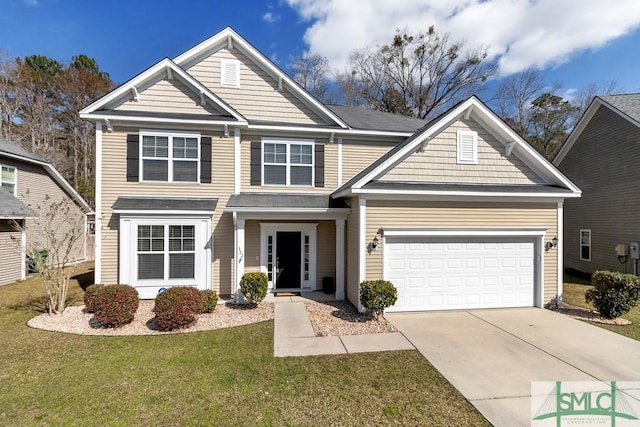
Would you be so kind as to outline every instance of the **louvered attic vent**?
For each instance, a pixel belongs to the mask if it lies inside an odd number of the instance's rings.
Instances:
[[[233,87],[235,88],[240,87],[240,66],[239,61],[233,60],[221,60],[221,87]]]
[[[469,131],[457,131],[457,164],[477,164],[477,132]]]

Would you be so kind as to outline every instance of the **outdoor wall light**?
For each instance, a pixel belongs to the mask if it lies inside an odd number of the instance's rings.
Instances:
[[[553,236],[555,237],[550,241],[545,244],[545,248],[547,251],[553,248],[557,247],[558,241],[558,240],[557,236]]]
[[[378,240],[377,236],[375,236],[371,243],[371,250],[376,250],[376,249],[378,245]]]

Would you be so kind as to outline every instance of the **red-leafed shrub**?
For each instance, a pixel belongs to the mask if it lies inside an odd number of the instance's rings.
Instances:
[[[128,285],[120,284],[111,285],[99,286],[95,292],[93,304],[95,318],[105,326],[110,327],[118,327],[132,322],[139,305],[138,293],[134,288]]]
[[[87,287],[84,293],[83,299],[85,306],[85,311],[89,313],[94,313],[95,311],[96,296],[98,292],[104,285],[94,284]]]
[[[199,290],[193,287],[172,287],[157,295],[155,302],[154,310],[157,324],[161,330],[167,331],[188,326],[194,323],[197,318],[196,316],[202,312],[204,304],[203,297]]]

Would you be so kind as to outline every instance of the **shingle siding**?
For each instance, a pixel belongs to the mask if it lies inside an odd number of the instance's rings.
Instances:
[[[582,197],[578,199],[566,199],[564,206],[564,241],[565,267],[588,273],[601,269],[624,271],[625,266],[618,262],[614,248],[616,244],[640,240],[640,223],[637,218],[640,206],[640,129],[627,120],[604,106],[600,106],[560,164],[558,168],[582,190]],[[591,261],[580,261],[580,229],[591,229],[592,251]],[[629,262],[626,267],[628,272],[633,272],[633,265]]]

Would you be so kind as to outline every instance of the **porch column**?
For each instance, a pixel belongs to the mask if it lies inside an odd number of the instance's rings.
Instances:
[[[236,301],[239,301],[239,297],[240,281],[244,273],[245,244],[245,219],[236,217],[237,213],[234,213],[235,225],[236,230],[235,237],[235,277],[234,294]]]
[[[335,296],[337,300],[345,300],[345,276],[344,272],[345,260],[344,256],[345,256],[344,250],[345,244],[345,219],[335,219],[336,231],[336,282]]]

